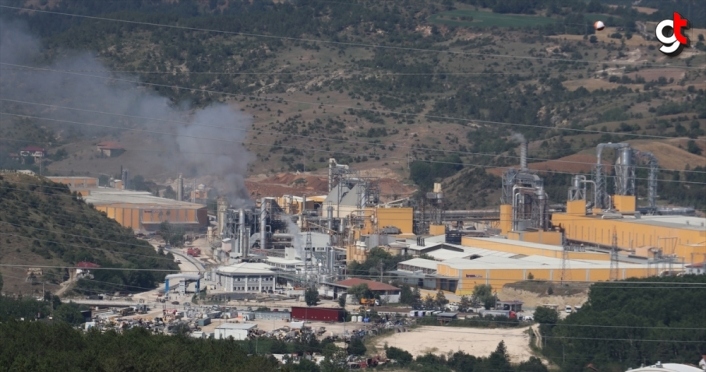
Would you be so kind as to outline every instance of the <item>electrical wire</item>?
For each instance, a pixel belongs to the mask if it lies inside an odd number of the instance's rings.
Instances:
[[[128,255],[132,256],[145,257],[151,259],[160,260],[164,260],[168,261],[173,262],[173,260],[166,258],[161,257],[137,253],[127,252],[122,252],[114,251],[109,249],[93,247],[81,246],[82,245],[64,243],[51,240],[44,239],[40,239],[35,237],[18,234],[14,234],[10,233],[0,232],[0,235],[11,236],[24,239],[27,239],[56,244],[61,246],[74,247],[82,249],[102,251],[112,254],[119,255]],[[152,269],[146,269],[146,271],[150,271]]]
[[[132,128],[121,128],[113,126],[93,123],[88,123],[42,117],[29,115],[25,115],[6,112],[0,112],[0,115],[5,115],[17,117],[38,119],[56,122],[115,129],[124,129],[127,131],[174,136],[231,143],[256,145],[272,147],[272,144],[240,141],[220,138],[194,136],[149,130]],[[479,164],[417,159],[416,161],[433,164],[444,164],[461,165],[465,167],[478,166],[476,167],[491,168],[510,169],[515,167],[507,166],[502,167]],[[692,184],[706,184],[703,182],[698,182],[682,180],[658,180],[658,182],[669,183]],[[304,151],[331,153],[335,154],[341,152],[339,151],[320,149],[315,147],[304,149]],[[544,170],[541,172],[574,175],[577,173],[551,170]],[[348,153],[348,155],[368,156],[368,153]],[[406,158],[386,157],[388,159],[406,161]],[[299,149],[299,147],[278,145],[282,148],[288,148]],[[647,180],[647,178],[636,177],[635,180]]]
[[[267,39],[307,42],[352,47],[380,49],[395,51],[415,52],[457,55],[462,56],[468,56],[501,58],[535,60],[547,60],[555,62],[561,62],[585,64],[604,64],[609,63],[619,65],[636,65],[637,63],[629,61],[589,61],[561,58],[526,56],[509,55],[489,53],[443,50],[375,44],[352,42],[344,42],[272,35],[210,29],[139,21],[132,21],[123,19],[84,15],[79,14],[4,5],[0,5],[0,8],[22,11],[67,16],[102,21],[106,21],[137,25],[160,27],[190,31],[198,31],[210,33],[215,33]],[[699,67],[683,66],[681,65],[677,66],[668,64],[666,65],[650,65],[652,66],[667,67],[685,69],[700,69]]]
[[[261,101],[278,103],[283,102],[335,108],[359,111],[365,111],[376,112],[381,114],[429,118],[443,121],[477,123],[549,130],[559,130],[565,132],[573,132],[599,134],[607,133],[616,134],[613,132],[607,132],[598,130],[571,128],[557,128],[538,125],[503,122],[479,119],[474,119],[454,117],[441,115],[420,114],[398,111],[386,110],[327,104],[320,102],[307,102],[281,98],[263,98],[257,96],[225,92],[199,88],[191,88],[174,85],[143,82],[135,80],[113,77],[68,72],[61,70],[0,62],[0,65],[3,65],[26,68],[31,70],[53,72],[116,81],[133,83],[139,85],[145,85],[165,88],[191,91],[235,97],[250,98]],[[664,139],[673,137],[631,133],[623,133],[624,136],[629,136],[639,138],[653,138]]]
[[[231,131],[238,131],[246,133],[251,132],[255,132],[259,135],[263,133],[266,134],[277,135],[282,133],[263,129],[249,128],[251,129],[236,128],[198,123],[133,115],[128,115],[96,110],[90,110],[71,107],[9,99],[0,97],[0,101],[48,107],[55,109],[62,109],[106,115],[170,123],[175,124],[183,124],[187,126],[196,126]],[[291,134],[287,137],[305,138],[311,140],[326,140],[333,141],[337,143],[347,143],[356,145],[380,147],[381,143],[372,141],[352,140],[342,140],[330,137]],[[425,149],[428,151],[445,154],[453,154],[477,156],[485,156],[495,158],[499,157],[513,159],[520,159],[520,156],[515,156],[499,154],[483,153],[454,150],[443,150]],[[533,160],[539,162],[551,162],[565,164],[590,165],[593,166],[595,163],[572,161],[556,159],[533,157],[527,157],[526,160]],[[706,171],[700,171],[660,168],[665,171],[678,171],[688,173],[697,173],[706,174]],[[411,151],[415,151],[415,146],[396,145],[396,148],[407,149]],[[650,167],[642,166],[634,166],[635,169],[650,169]],[[665,139],[674,137],[662,136]],[[251,143],[243,141],[243,145]]]
[[[183,74],[187,75],[194,74],[217,75],[243,75],[247,76],[251,75],[258,76],[295,75],[308,76],[330,76],[347,74],[350,75],[363,75],[376,77],[391,76],[426,76],[449,75],[459,76],[492,75],[520,75],[519,72],[445,72],[423,73],[381,73],[377,72],[367,73],[359,71],[355,72],[351,71],[336,71],[327,73],[302,71],[296,72],[226,72],[204,71],[158,71],[136,70],[76,70],[71,69],[60,71],[86,73],[104,73],[106,72],[118,74],[167,74],[176,75]],[[0,71],[27,71],[27,68],[0,68]],[[358,68],[373,69],[366,67],[360,67]]]

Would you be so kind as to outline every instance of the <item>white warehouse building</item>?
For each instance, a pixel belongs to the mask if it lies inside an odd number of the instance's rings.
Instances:
[[[260,292],[274,290],[276,285],[276,273],[271,268],[271,266],[263,263],[254,263],[242,262],[226,266],[219,267],[216,271],[216,281],[219,289],[228,292],[239,292],[243,293],[252,292]]]
[[[227,339],[231,337],[235,340],[246,340],[251,330],[257,326],[256,324],[236,323],[225,323],[215,328],[214,337],[216,339]]]

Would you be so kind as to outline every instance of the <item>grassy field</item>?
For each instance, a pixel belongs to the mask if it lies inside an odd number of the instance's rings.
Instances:
[[[454,10],[432,15],[428,18],[430,22],[436,24],[441,24],[449,26],[476,27],[489,27],[493,26],[502,27],[531,27],[554,23],[556,21],[552,18],[540,16],[519,15],[511,14],[502,14],[483,11],[463,10]],[[473,17],[465,20],[461,17]]]

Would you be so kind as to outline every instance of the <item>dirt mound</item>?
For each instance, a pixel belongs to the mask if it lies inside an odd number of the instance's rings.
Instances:
[[[252,197],[279,196],[287,194],[299,196],[324,195],[328,193],[328,181],[327,177],[307,174],[295,173],[280,173],[266,178],[258,177],[251,177],[246,180],[246,185]],[[404,184],[398,180],[390,178],[381,178],[377,180],[382,202],[410,196],[416,191],[416,188]]]
[[[573,173],[577,174],[582,173],[590,173],[596,163],[596,155],[582,153],[578,153],[561,158],[542,162],[530,163],[528,164],[528,168],[532,170],[543,171],[555,171]],[[492,168],[487,170],[487,172],[495,175],[500,176],[505,172],[506,168]],[[603,159],[603,164],[610,167],[610,162]]]
[[[679,146],[686,147],[686,143],[689,139],[672,139],[665,142],[631,141],[632,147],[642,151],[647,151],[653,153],[658,160],[660,168],[669,169],[685,169],[687,163],[692,168],[706,165],[706,157],[690,153]]]

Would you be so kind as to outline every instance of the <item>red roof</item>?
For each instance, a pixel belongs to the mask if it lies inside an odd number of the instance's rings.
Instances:
[[[97,144],[97,146],[103,149],[108,149],[112,150],[123,149],[122,144],[121,146],[118,142],[112,141],[102,141]]]
[[[76,267],[82,269],[98,268],[101,266],[99,265],[94,263],[83,261],[82,262],[78,262],[76,265]]]
[[[368,288],[373,291],[392,291],[400,289],[391,285],[375,281],[356,278],[352,278],[334,283],[338,286],[348,288],[362,284],[367,284]]]
[[[24,148],[20,151],[37,152],[39,151],[44,152],[45,150],[46,149],[37,146],[28,146]]]

